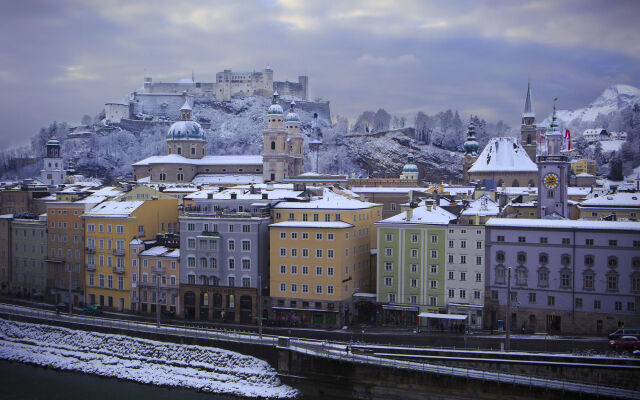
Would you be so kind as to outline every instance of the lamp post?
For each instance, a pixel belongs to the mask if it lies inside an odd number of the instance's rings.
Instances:
[[[157,327],[159,330],[160,326],[160,288],[161,270],[157,268],[156,275],[157,279],[156,294],[156,317]]]
[[[507,292],[506,320],[506,323],[505,350],[510,351],[510,342],[511,320],[510,316],[511,312],[511,267],[508,267]]]

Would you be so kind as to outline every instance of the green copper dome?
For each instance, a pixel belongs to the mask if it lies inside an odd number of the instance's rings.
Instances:
[[[286,117],[285,121],[288,122],[300,122],[298,114],[296,113],[294,109],[295,107],[295,103],[293,100],[291,103],[289,112]]]
[[[186,120],[188,121],[181,120],[183,121],[177,121],[171,125],[168,131],[167,138],[169,140],[205,140],[204,133],[199,123],[194,121]]]
[[[465,152],[465,156],[469,156],[478,157],[478,150],[479,146],[477,141],[475,137],[475,126],[471,121],[468,126],[468,135],[466,140],[463,145]]]
[[[268,115],[282,115],[283,111],[282,107],[278,104],[278,93],[277,91],[273,93],[272,103],[268,110]]]

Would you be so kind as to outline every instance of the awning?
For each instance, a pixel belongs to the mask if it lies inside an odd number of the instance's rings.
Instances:
[[[418,316],[422,318],[447,319],[452,320],[465,320],[467,319],[467,315],[452,314],[443,314],[424,312],[426,313],[420,313]]]
[[[320,312],[331,312],[336,313],[340,311],[333,309],[325,309],[305,308],[300,308],[282,307],[272,306],[272,309],[290,311],[299,311]]]
[[[382,305],[382,308],[388,310],[410,311],[416,312],[418,311],[418,307],[407,306],[393,305]]]

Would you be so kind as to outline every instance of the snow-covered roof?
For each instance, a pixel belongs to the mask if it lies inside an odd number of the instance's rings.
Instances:
[[[154,246],[140,253],[141,256],[154,256],[175,257],[179,257],[179,249],[174,249],[163,246]]]
[[[605,206],[615,206],[636,207],[640,208],[640,193],[634,192],[620,192],[613,194],[609,194],[593,198],[583,201],[580,205],[584,207],[599,206],[597,207]]]
[[[445,194],[456,195],[460,193],[465,194],[472,195],[475,191],[475,187],[470,187],[472,186],[466,187],[442,186],[442,193]]]
[[[263,183],[263,178],[262,174],[198,174],[193,178],[191,182],[197,184],[213,184],[218,185],[241,184],[246,184]]]
[[[130,244],[135,245],[141,245],[145,243],[141,240],[142,239],[137,238],[135,238],[130,241]]]
[[[498,204],[485,195],[469,203],[469,205],[462,213],[462,215],[469,216],[474,216],[476,215],[481,216],[496,215],[500,212],[500,208]]]
[[[145,166],[155,164],[181,164],[205,166],[244,165],[251,165],[262,166],[263,161],[261,155],[235,155],[215,156],[211,155],[198,159],[190,159],[177,154],[168,154],[170,155],[156,156],[152,156],[144,159],[133,164],[133,166]]]
[[[128,216],[144,203],[144,201],[106,201],[89,210],[83,214],[88,217],[97,216]]]
[[[543,219],[498,218],[492,218],[486,224],[487,227],[504,227],[527,228],[573,229],[580,230],[613,230],[636,231],[640,231],[640,222],[599,221],[583,220],[565,220]]]
[[[408,221],[407,218],[408,211],[396,215],[381,221],[378,223],[401,223],[424,224],[439,224],[446,225],[457,218],[455,215],[438,206],[433,205],[429,210],[426,206],[419,206],[411,211],[412,216]]]
[[[97,195],[93,194],[83,199],[75,201],[74,203],[81,204],[98,204],[108,199],[108,197],[107,196]]]
[[[111,186],[108,186],[101,188],[93,192],[93,195],[112,197],[118,196],[122,194],[122,192],[119,188]]]
[[[411,191],[416,191],[425,192],[427,189],[420,187],[354,187],[350,190],[356,193],[408,193]]]
[[[480,154],[478,158],[468,172],[530,172],[537,172],[537,166],[530,158],[518,140],[512,137],[493,137]]]
[[[303,202],[281,202],[273,208],[282,209],[334,209],[338,210],[357,209],[365,209],[380,206],[379,204],[367,202],[349,198],[336,193],[324,187],[322,198],[318,198]]]
[[[293,228],[330,228],[328,229],[337,228],[352,228],[353,225],[342,221],[328,222],[306,221],[285,221],[283,222],[276,223],[269,225],[270,227]]]

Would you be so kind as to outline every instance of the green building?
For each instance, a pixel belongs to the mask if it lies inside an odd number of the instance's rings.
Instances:
[[[445,295],[446,244],[448,224],[456,220],[456,216],[436,205],[434,200],[425,200],[423,204],[409,208],[404,212],[376,223],[378,231],[377,301],[381,305],[382,311],[379,322],[385,325],[403,325],[410,326],[426,324],[426,318],[419,318],[420,314],[432,313],[437,314],[446,312]]]

